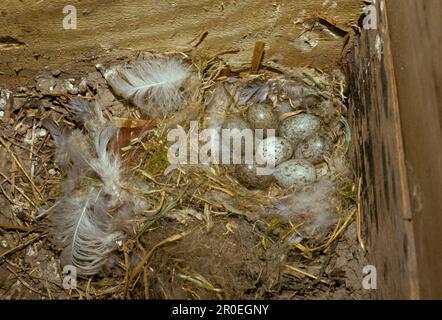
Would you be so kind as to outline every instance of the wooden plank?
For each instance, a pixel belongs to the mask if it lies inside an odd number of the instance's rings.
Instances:
[[[376,293],[379,298],[400,299],[442,298],[441,276],[442,258],[440,246],[442,242],[441,200],[438,194],[442,189],[442,158],[441,111],[439,102],[442,97],[441,64],[437,57],[441,50],[442,43],[440,39],[442,4],[439,0],[416,1],[410,0],[392,0],[377,2],[378,25],[376,30],[363,30],[350,56],[351,82],[351,124],[353,128],[353,142],[352,159],[358,176],[363,178],[362,202],[364,226],[369,248],[368,259],[378,270],[378,289]]]
[[[230,64],[240,66],[249,64],[254,45],[258,40],[266,43],[266,59],[287,67],[308,65],[325,70],[332,69],[340,60],[343,37],[323,32],[318,34],[319,42],[310,52],[300,49],[298,36],[305,31],[302,21],[316,16],[320,13],[333,21],[342,29],[349,30],[359,16],[360,0],[338,0],[339,5],[330,1],[327,5],[321,0],[293,1],[289,0],[277,1],[262,0],[220,1],[203,0],[195,1],[181,0],[167,1],[145,0],[117,1],[75,0],[52,0],[49,6],[47,1],[20,0],[0,1],[0,87],[20,86],[33,83],[34,75],[46,69],[79,70],[68,77],[76,77],[94,70],[94,65],[113,53],[119,58],[123,54],[117,49],[129,49],[146,51],[185,50],[197,44],[196,37],[207,31],[207,35],[198,46],[199,53],[209,56],[229,49],[239,49],[239,53],[223,56]],[[63,9],[67,4],[77,7],[77,30],[64,30],[62,23],[64,18]],[[92,68],[84,70],[87,63]]]
[[[397,85],[397,89],[405,157],[410,194],[413,229],[415,234],[420,297],[424,299],[442,299],[442,203],[441,199],[442,185],[442,61],[440,56],[442,51],[442,1],[438,0],[390,0],[386,2],[388,11],[392,53]]]

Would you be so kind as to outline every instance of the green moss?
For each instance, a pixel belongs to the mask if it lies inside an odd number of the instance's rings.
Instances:
[[[158,142],[149,143],[146,151],[146,157],[145,166],[144,170],[149,174],[153,176],[160,174],[162,174],[169,164],[167,156],[168,150],[166,145],[161,141],[156,141]]]

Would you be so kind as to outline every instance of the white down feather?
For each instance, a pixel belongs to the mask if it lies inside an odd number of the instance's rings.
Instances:
[[[93,275],[98,273],[102,270],[104,265],[110,265],[110,256],[118,247],[117,242],[125,239],[128,225],[133,221],[130,216],[143,208],[135,208],[134,203],[138,203],[135,195],[122,191],[120,186],[123,182],[122,163],[118,155],[109,147],[109,143],[116,132],[116,128],[103,117],[99,103],[93,104],[78,102],[72,107],[76,112],[77,119],[83,121],[88,133],[83,135],[78,129],[71,131],[64,129],[60,130],[52,123],[46,123],[54,139],[57,149],[57,160],[63,162],[62,168],[66,174],[63,185],[64,194],[49,211],[53,211],[51,219],[54,224],[53,236],[62,250],[61,260],[63,265],[70,264],[76,267],[79,275]]]
[[[113,154],[107,150],[109,142],[116,130],[112,126],[108,125],[102,130],[96,133],[95,140],[95,145],[96,157],[89,160],[89,165],[100,177],[104,185],[104,191],[108,194],[114,195],[115,199],[113,200],[119,200],[120,196],[120,188],[119,186],[122,174],[121,173],[121,162],[118,156]]]
[[[106,212],[106,207],[98,203],[104,200],[99,189],[95,188],[86,192],[82,191],[76,195],[73,194],[64,196],[55,209],[57,213],[53,218],[57,231],[56,238],[63,249],[61,259],[63,265],[70,264],[76,267],[79,275],[93,275],[99,272],[106,263],[110,253],[117,249],[117,240],[124,240],[124,235],[121,231],[112,230],[112,224]]]
[[[139,61],[134,64],[131,68],[118,66],[108,69],[104,74],[105,79],[113,89],[115,93],[131,101],[150,117],[155,118],[163,117],[174,111],[178,110],[185,102],[185,91],[183,86],[190,75],[191,74],[178,58],[161,58],[157,57]]]

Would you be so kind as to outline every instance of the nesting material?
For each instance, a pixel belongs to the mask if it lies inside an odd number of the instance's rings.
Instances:
[[[293,194],[273,202],[278,209],[281,215],[288,219],[292,219],[299,222],[304,221],[301,234],[305,237],[310,237],[316,233],[322,235],[327,234],[336,222],[337,218],[336,208],[339,202],[337,194],[336,185],[331,179],[322,179],[308,186]]]
[[[222,105],[221,98],[226,97],[234,97],[233,101],[223,106],[224,114],[230,114],[225,123],[230,123],[233,116],[240,125],[235,127],[242,128],[274,129],[277,136],[266,138],[261,141],[257,140],[255,154],[266,161],[258,163],[276,164],[272,173],[265,175],[257,174],[257,165],[236,166],[235,176],[241,184],[251,190],[269,190],[268,186],[280,186],[288,193],[303,196],[313,189],[312,198],[320,210],[310,210],[311,215],[317,218],[303,221],[303,230],[310,230],[304,236],[311,239],[325,231],[329,231],[330,224],[336,221],[340,209],[331,208],[326,195],[334,194],[334,190],[342,188],[347,183],[350,176],[345,159],[346,145],[348,141],[348,127],[341,113],[346,110],[342,102],[341,88],[342,82],[334,84],[332,76],[307,69],[292,69],[287,77],[278,76],[267,78],[227,78],[221,91],[228,93],[223,96],[219,92],[221,87],[217,87],[211,97],[211,105]],[[267,210],[281,216],[281,212],[270,208]],[[322,205],[326,206],[329,210],[321,210]],[[304,211],[302,204],[299,211]],[[306,198],[305,204],[311,202]],[[336,176],[342,177],[335,181]],[[339,168],[333,164],[339,163]],[[300,203],[299,198],[295,201]]]
[[[345,157],[348,129],[343,119],[344,108],[341,83],[332,76],[309,69],[293,69],[278,73],[267,71],[257,75],[233,71],[219,58],[187,57],[185,62],[174,55],[149,56],[142,60],[101,70],[113,92],[127,100],[122,102],[128,113],[111,115],[98,102],[72,101],[68,107],[71,115],[67,122],[77,127],[73,129],[46,123],[57,149],[56,160],[63,173],[63,193],[48,214],[53,224],[52,237],[62,252],[62,265],[71,264],[78,268],[78,274],[88,277],[108,275],[107,270],[112,269],[118,281],[116,296],[120,298],[141,297],[183,298],[261,298],[282,288],[281,275],[287,263],[305,267],[319,262],[318,258],[339,236],[348,224],[354,203],[351,179]],[[200,163],[197,156],[192,164],[169,164],[168,149],[171,143],[167,138],[170,129],[182,128],[186,139],[195,134],[189,122],[196,121],[201,129],[213,129],[220,134],[227,129],[236,129],[237,136],[243,130],[265,129],[263,134],[239,149],[239,163]],[[254,162],[246,164],[244,154],[251,150]],[[199,150],[203,145],[189,141],[188,149]],[[164,118],[176,120],[177,127],[158,119]],[[266,129],[273,129],[273,134],[267,135]],[[257,155],[266,161],[258,163]],[[326,114],[319,111],[326,105]],[[257,169],[269,169],[265,174]],[[220,257],[219,251],[229,252]]]

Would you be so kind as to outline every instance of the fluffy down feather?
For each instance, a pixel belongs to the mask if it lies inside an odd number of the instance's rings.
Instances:
[[[88,162],[90,166],[98,175],[101,179],[104,185],[104,190],[107,194],[111,194],[118,199],[120,198],[120,189],[119,184],[122,176],[121,171],[121,162],[118,156],[113,154],[107,150],[109,142],[116,130],[109,124],[101,131],[96,133],[94,138],[95,144],[96,157],[89,160]]]
[[[185,101],[185,94],[183,88],[185,81],[189,78],[190,73],[180,60],[176,58],[158,58],[158,57],[136,62],[132,68],[115,67],[111,68],[104,72],[104,77],[113,89],[115,93],[131,101],[150,117],[155,118],[159,118],[179,109]]]
[[[291,195],[278,200],[274,200],[273,203],[278,210],[277,212],[284,217],[304,220],[304,224],[301,229],[306,237],[312,236],[315,232],[324,236],[330,229],[336,221],[336,207],[337,203],[335,184],[330,178],[325,178]]]
[[[114,224],[106,213],[106,207],[102,205],[104,199],[101,190],[95,188],[86,193],[79,191],[77,195],[67,195],[62,198],[55,208],[56,212],[53,218],[56,228],[55,238],[60,246],[63,248],[61,259],[63,265],[70,264],[77,267],[79,275],[93,275],[99,272],[106,263],[108,256],[118,247],[116,241],[124,239],[124,233],[112,229]]]
[[[77,120],[84,121],[88,134],[84,134],[79,130],[58,129],[52,122],[45,122],[46,127],[50,130],[57,148],[57,160],[66,174],[64,181],[64,194],[49,211],[53,213],[51,217],[54,227],[53,237],[62,249],[62,263],[75,266],[79,275],[93,275],[99,273],[108,262],[111,254],[118,248],[117,242],[125,239],[134,214],[142,210],[142,206],[136,204],[140,203],[136,196],[122,190],[120,186],[124,181],[121,161],[118,155],[113,153],[109,143],[116,132],[116,128],[102,116],[100,104],[91,105],[86,102],[75,102],[72,107],[76,112]]]
[[[87,159],[91,158],[90,151],[90,146],[87,137],[79,130],[69,130],[66,128],[58,128],[53,121],[45,120],[43,124],[49,131],[53,138],[56,149],[56,162],[62,170],[68,170],[78,172],[82,170],[87,164]]]
[[[78,99],[71,101],[70,106],[74,112],[74,119],[83,123],[88,130],[96,133],[106,125],[109,123],[104,117],[102,111],[102,105],[99,96],[94,103],[90,103],[89,101]]]

